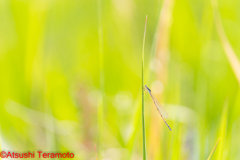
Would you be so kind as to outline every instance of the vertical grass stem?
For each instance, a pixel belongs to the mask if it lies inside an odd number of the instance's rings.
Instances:
[[[146,150],[146,140],[145,125],[144,110],[144,52],[145,38],[146,34],[147,18],[147,14],[146,17],[145,25],[144,34],[143,41],[142,56],[142,123],[143,139],[143,160],[144,160],[148,159],[145,157],[147,157]]]

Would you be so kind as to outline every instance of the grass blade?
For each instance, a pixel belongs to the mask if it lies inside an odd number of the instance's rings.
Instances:
[[[220,140],[220,139],[219,137],[216,143],[209,156],[207,160],[210,160],[217,147]]]
[[[225,149],[226,138],[227,130],[226,131],[227,127],[228,113],[228,100],[226,100],[224,105],[221,119],[220,128],[220,134],[219,132],[220,136],[218,137],[221,137],[221,140],[219,144],[218,156],[218,160],[221,160],[225,158],[223,158],[224,154],[223,153]]]
[[[103,35],[102,18],[102,0],[98,0],[98,33],[99,51],[99,68],[100,78],[99,76],[100,82],[99,81],[100,85],[101,96],[99,100],[98,113],[98,145],[97,143],[98,149],[98,154],[101,159],[102,155],[100,154],[102,150],[102,141],[103,123],[103,117],[104,99],[104,77],[103,52]]]
[[[217,0],[212,0],[212,5],[214,17],[214,20],[217,31],[218,34],[224,50],[229,62],[234,73],[238,81],[238,82],[240,86],[240,62],[236,55],[236,54],[233,49],[224,31],[220,16],[220,14],[218,10],[218,5]]]
[[[98,157],[96,145],[94,145],[95,149],[96,156],[96,160],[98,160]]]
[[[145,26],[144,33],[143,41],[142,56],[142,123],[143,139],[143,160],[144,160],[148,159],[145,157],[147,157],[146,154],[146,140],[145,129],[145,125],[144,110],[144,53],[145,37],[146,33],[147,19],[147,14],[146,16]]]

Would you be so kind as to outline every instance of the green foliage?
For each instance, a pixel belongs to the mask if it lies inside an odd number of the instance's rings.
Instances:
[[[214,9],[210,1],[189,0],[173,1],[169,24],[165,26],[159,19],[166,18],[159,15],[164,11],[165,1],[115,0],[111,1],[57,0],[0,0],[0,119],[1,149],[16,151],[36,151],[40,149],[46,151],[74,152],[77,160],[96,159],[94,148],[96,143],[99,160],[106,158],[117,160],[137,160],[146,157],[153,160],[170,159],[207,159],[212,150],[217,138],[222,137],[211,159],[239,159],[240,125],[239,112],[240,98],[239,83],[236,78],[239,70],[235,62],[240,59],[240,47],[239,43],[240,29],[239,1],[222,0],[218,2],[218,13]],[[150,97],[141,97],[144,80],[142,76],[146,79],[146,83],[169,114],[168,123],[172,128],[171,134],[152,103]],[[145,44],[145,49],[142,50],[142,38],[144,27],[143,23],[146,13],[148,17],[148,26]],[[214,17],[217,13],[218,22],[222,24],[221,32],[217,30]],[[229,56],[228,49],[224,44],[230,44],[236,56]],[[144,54],[145,67],[141,69],[143,60],[139,53],[144,50],[149,54]],[[140,118],[145,104],[144,121]],[[158,34],[160,29],[168,26],[168,30],[164,30]],[[160,45],[164,50],[157,50]],[[223,32],[226,37],[218,35]],[[145,131],[141,132],[144,124]]]

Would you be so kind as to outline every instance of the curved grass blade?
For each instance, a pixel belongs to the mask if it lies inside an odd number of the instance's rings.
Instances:
[[[240,62],[228,39],[226,34],[224,30],[220,15],[218,8],[218,1],[216,0],[211,0],[212,8],[213,8],[214,20],[217,31],[218,34],[224,50],[229,62],[234,73],[239,84],[240,86]]]

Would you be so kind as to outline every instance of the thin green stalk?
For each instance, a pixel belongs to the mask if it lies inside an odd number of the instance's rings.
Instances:
[[[222,113],[221,121],[220,126],[220,134],[219,132],[220,136],[218,137],[221,137],[221,141],[219,143],[218,156],[217,160],[221,160],[224,159],[224,153],[223,155],[225,148],[227,129],[226,131],[227,127],[228,115],[228,98],[225,102]]]
[[[145,26],[144,33],[143,41],[142,56],[142,123],[143,139],[143,160],[146,160],[147,159],[146,156],[147,158],[146,153],[147,153],[146,150],[146,140],[145,129],[145,125],[144,110],[144,53],[145,37],[146,33],[147,19],[147,14],[146,16]]]
[[[102,155],[101,156],[102,146],[102,140],[103,122],[103,117],[104,99],[104,74],[103,57],[103,35],[102,18],[102,0],[98,0],[98,32],[99,50],[99,62],[100,82],[100,86],[101,96],[99,101],[100,101],[98,108],[98,141],[97,145],[99,158],[101,159]]]

